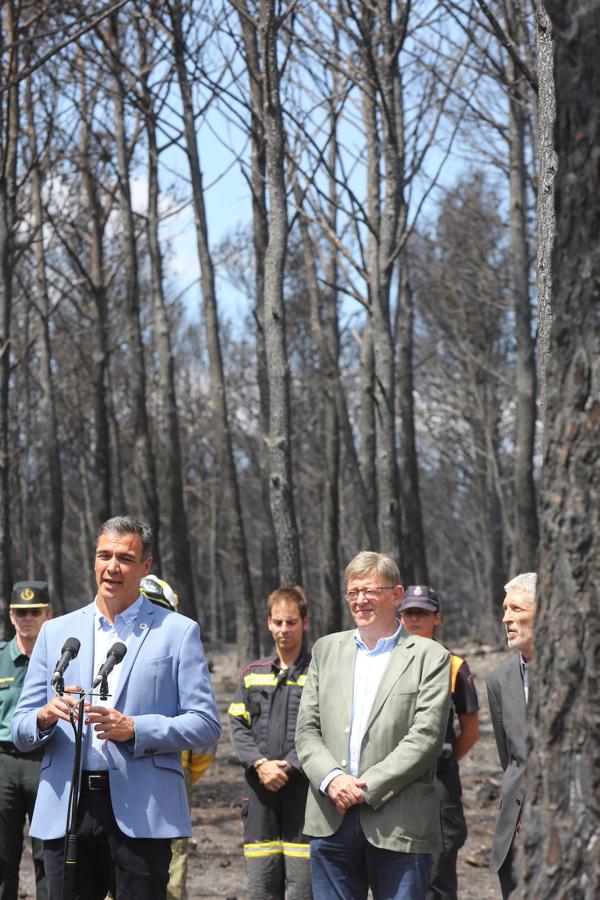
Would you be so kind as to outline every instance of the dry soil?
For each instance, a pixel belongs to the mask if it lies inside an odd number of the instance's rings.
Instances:
[[[210,650],[209,654],[224,730],[215,761],[202,780],[193,787],[192,802],[193,835],[190,847],[188,885],[189,900],[220,897],[226,900],[245,900],[246,890],[242,851],[242,830],[240,814],[240,800],[243,790],[242,770],[231,748],[226,711],[235,690],[238,674],[233,650]],[[467,658],[478,684],[481,710],[481,738],[470,755],[460,764],[469,834],[467,842],[459,855],[459,900],[496,900],[500,895],[497,878],[488,871],[488,857],[493,831],[500,779],[500,772],[490,721],[485,688],[485,675],[506,658],[504,651],[469,643],[453,649]],[[24,854],[21,870],[20,899],[36,898],[29,846]]]

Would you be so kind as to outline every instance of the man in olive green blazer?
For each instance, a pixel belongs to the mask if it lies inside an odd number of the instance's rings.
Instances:
[[[426,895],[432,853],[441,850],[439,802],[434,782],[436,760],[442,748],[450,701],[450,656],[442,646],[404,631],[396,617],[403,594],[396,562],[384,554],[361,552],[346,568],[347,597],[357,630],[330,635],[316,642],[299,711],[296,736],[297,753],[310,783],[304,831],[311,836],[311,864],[315,900],[355,900],[366,897],[370,886],[375,897],[419,900]]]

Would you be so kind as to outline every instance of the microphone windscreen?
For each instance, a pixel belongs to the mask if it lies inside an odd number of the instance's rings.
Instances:
[[[69,652],[74,660],[77,655],[80,648],[80,641],[74,637],[69,637],[65,642],[62,648],[61,653]]]
[[[115,659],[115,664],[120,663],[126,654],[127,648],[125,644],[121,642],[117,642],[113,644],[108,653],[108,656],[113,656]]]

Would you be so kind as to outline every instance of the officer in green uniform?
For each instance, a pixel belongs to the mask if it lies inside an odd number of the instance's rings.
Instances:
[[[25,754],[18,751],[12,741],[11,722],[23,685],[31,653],[42,625],[51,615],[47,583],[39,581],[26,581],[14,584],[9,611],[10,619],[16,633],[12,640],[0,642],[0,900],[17,900],[20,862],[23,848],[23,833],[26,816],[32,816],[38,785],[42,750]],[[43,861],[43,842],[32,838],[32,844],[36,881],[36,900],[47,900],[47,895]]]

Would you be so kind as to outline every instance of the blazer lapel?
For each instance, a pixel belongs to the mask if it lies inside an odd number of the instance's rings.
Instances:
[[[81,621],[80,640],[81,644],[78,656],[80,685],[85,689],[89,689],[93,681],[94,647],[95,636],[94,631],[94,623],[95,601],[85,607],[80,611]]]
[[[524,725],[526,718],[526,707],[524,687],[520,664],[520,653],[516,653],[514,659],[513,664],[508,670],[506,674],[506,679],[507,689],[514,705],[515,713],[518,718]]]
[[[127,647],[127,652],[122,662],[120,663],[121,669],[116,691],[113,700],[113,707],[117,709],[121,695],[126,684],[136,658],[153,625],[154,609],[150,601],[145,599],[136,620],[132,634]]]
[[[340,707],[347,712],[347,720],[349,721],[351,717],[353,698],[354,669],[356,654],[356,645],[354,639],[354,632],[341,636],[339,641],[336,661],[339,673],[340,693],[338,700]]]

